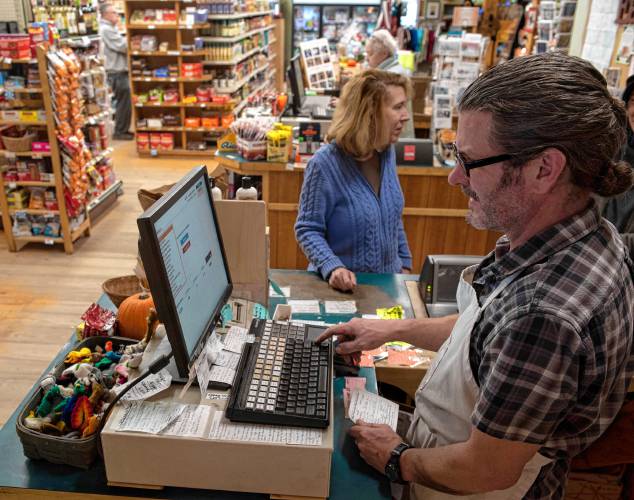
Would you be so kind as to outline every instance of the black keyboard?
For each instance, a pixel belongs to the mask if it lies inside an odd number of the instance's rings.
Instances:
[[[317,345],[312,342],[326,328],[266,320],[254,319],[248,332],[256,337],[254,342],[245,344],[238,367],[236,379],[240,381],[235,383],[226,410],[226,416],[232,421],[324,428],[329,425],[332,378],[332,345],[330,341]]]
[[[312,118],[317,119],[331,119],[333,115],[333,112],[331,108],[324,106],[316,105],[312,107],[311,114]]]

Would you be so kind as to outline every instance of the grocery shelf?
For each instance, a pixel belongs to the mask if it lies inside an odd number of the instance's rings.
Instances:
[[[273,12],[271,9],[266,11],[250,12],[237,13],[233,14],[212,14],[208,16],[208,20],[233,20],[247,18],[252,17],[263,16],[272,14]]]
[[[221,94],[231,94],[237,91],[241,88],[247,83],[257,74],[265,70],[269,67],[268,62],[252,72],[233,87],[229,89],[215,89],[216,93]]]
[[[0,150],[0,155],[8,158],[15,157],[30,157],[36,159],[46,157],[51,157],[51,152],[38,152],[30,151],[20,152],[16,152],[5,150]]]
[[[189,150],[180,148],[167,151],[158,151],[154,154],[150,152],[138,151],[139,156],[182,156],[213,157],[216,149],[198,150]]]
[[[130,23],[126,25],[126,29],[138,29],[151,30],[170,29],[179,30],[202,29],[210,27],[210,23],[186,24],[181,24],[167,23],[163,24],[159,23]]]
[[[192,78],[170,77],[163,78],[147,77],[133,77],[132,80],[134,82],[207,82],[212,80],[214,78],[211,76],[205,76],[201,78]]]
[[[254,35],[268,31],[273,29],[273,26],[267,26],[262,28],[258,28],[233,37],[209,37],[205,36],[201,37],[203,41],[207,42],[218,43],[234,43]]]
[[[45,126],[48,124],[44,121],[36,121],[28,122],[30,121],[10,120],[0,120],[0,125],[13,125],[34,126]]]
[[[174,103],[168,103],[163,102],[159,103],[136,103],[134,106],[138,108],[195,108],[217,110],[230,110],[234,106],[235,102],[230,102],[225,104],[203,103],[182,103],[178,102]]]
[[[13,215],[17,213],[24,213],[32,215],[59,215],[59,210],[39,209],[13,209],[9,208],[8,212]]]
[[[27,243],[32,242],[36,242],[47,244],[63,244],[65,239],[61,237],[39,236],[14,236],[14,240],[17,242],[22,242]]]
[[[55,187],[55,181],[10,181],[4,180],[4,182],[10,189],[12,186],[27,187]]]
[[[188,56],[205,56],[209,55],[209,52],[204,50],[194,51],[189,51],[170,50],[166,51],[131,51],[129,55],[136,56],[142,56],[151,57],[158,56],[162,57],[173,56],[179,56],[183,57]]]
[[[221,66],[236,65],[252,56],[262,52],[266,47],[257,47],[231,60],[227,60],[203,61],[203,65],[212,66]]]

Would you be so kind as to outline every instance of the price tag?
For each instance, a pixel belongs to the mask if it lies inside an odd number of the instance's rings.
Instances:
[[[173,51],[167,51],[167,55],[171,55],[176,56],[180,55],[180,52],[178,51],[171,50]]]
[[[172,82],[176,82],[177,80],[177,78],[170,78],[169,81]]]
[[[90,40],[87,36],[83,36],[81,39],[82,43],[85,45],[90,45]]]
[[[7,65],[11,65],[12,63],[12,59],[8,57],[5,57],[4,59],[4,63]]]
[[[295,167],[294,163],[290,162],[291,163],[287,163],[285,168],[287,169],[285,170],[293,171]]]
[[[132,51],[132,53],[130,54],[135,55],[141,55],[139,51]]]
[[[54,240],[51,238],[45,238],[44,240],[44,244],[47,245],[51,246],[54,245]]]
[[[155,25],[151,24],[146,27],[151,30],[155,29]]]
[[[15,152],[7,151],[6,150],[4,154],[6,158],[11,159],[15,159],[16,157],[16,156]]]
[[[32,156],[33,159],[42,159],[42,155],[38,153],[33,153]]]
[[[154,149],[150,149],[150,155],[153,156],[158,156],[158,152],[157,149],[156,149],[152,148]]]
[[[152,80],[152,78],[150,77],[146,77],[143,79],[147,82],[153,81]]]
[[[10,189],[15,189],[17,188],[17,184],[15,182],[12,182],[8,183],[9,190]]]

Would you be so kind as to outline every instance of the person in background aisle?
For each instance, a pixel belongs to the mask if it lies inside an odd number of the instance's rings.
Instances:
[[[599,201],[604,204],[602,215],[616,227],[629,250],[630,255],[634,256],[634,190],[630,190],[621,195],[605,200]],[[624,147],[622,156],[624,160],[634,167],[634,76],[630,76],[627,80],[626,86],[622,98],[625,104],[627,113],[627,141]]]
[[[117,26],[119,18],[112,4],[104,3],[100,5],[101,18],[99,31],[104,44],[105,67],[109,85],[113,92],[116,103],[114,140],[131,140],[135,137],[129,133],[131,118],[131,93],[128,76],[127,53],[127,46],[126,39],[119,34]]]
[[[329,328],[316,342],[338,335],[337,353],[352,356],[396,339],[439,352],[416,393],[416,403],[409,430],[397,435],[388,425],[358,423],[349,430],[364,460],[396,482],[406,482],[410,499],[445,500],[467,495],[470,500],[563,499],[572,458],[590,446],[606,430],[621,408],[634,372],[634,264],[615,228],[603,218],[591,195],[612,196],[631,188],[634,175],[630,166],[617,158],[625,142],[626,113],[623,104],[609,94],[604,76],[588,61],[554,52],[513,59],[490,69],[466,88],[458,104],[458,126],[455,146],[456,165],[449,175],[449,184],[460,187],[468,199],[467,221],[475,228],[497,230],[504,233],[489,256],[463,272],[456,295],[460,314],[439,318],[404,320],[355,320]]]
[[[310,262],[308,270],[317,271],[334,288],[344,291],[352,290],[356,285],[355,272],[391,273],[410,272],[412,265],[411,256],[402,221],[404,201],[396,170],[394,145],[409,118],[406,105],[411,89],[409,80],[405,76],[378,70],[367,70],[349,81],[344,88],[326,137],[327,144],[321,147],[310,160],[305,172],[295,230],[297,241]]]
[[[369,67],[404,75],[409,77],[409,72],[400,63],[398,57],[398,49],[397,42],[388,31],[384,29],[380,29],[373,32],[373,33],[366,43],[366,55]],[[413,111],[411,97],[407,102],[407,110],[411,119],[406,123],[400,137],[407,138],[414,138],[415,134],[413,122]]]

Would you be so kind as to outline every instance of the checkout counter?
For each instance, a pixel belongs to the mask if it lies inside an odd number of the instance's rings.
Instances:
[[[479,231],[468,225],[465,219],[469,202],[459,188],[448,185],[447,178],[451,169],[431,166],[427,167],[397,167],[398,174],[405,200],[403,215],[404,226],[413,258],[414,267],[412,271],[417,275],[426,256],[432,254],[484,255],[491,250],[500,234],[493,231]],[[278,163],[262,161],[246,161],[236,153],[216,152],[215,159],[221,166],[237,174],[262,177],[262,200],[266,202],[267,217],[270,239],[270,269],[306,269],[309,263],[295,240],[294,227],[297,216],[300,195],[306,163]]]
[[[3,452],[0,456],[0,496],[27,498],[93,498],[97,495],[101,498],[159,498],[185,500],[203,498],[227,499],[268,498],[266,494],[218,491],[178,487],[147,489],[109,486],[104,463],[98,462],[86,470],[27,459],[23,454],[21,445],[15,431],[15,422],[25,402],[31,397],[30,393],[0,431],[0,448]],[[329,498],[336,499],[362,498],[367,499],[390,499],[389,483],[386,478],[367,465],[360,457],[352,439],[346,433],[352,422],[344,418],[342,392],[345,379],[339,378],[334,380],[333,401],[333,422],[331,426],[333,449],[330,469]],[[419,306],[410,296],[408,282],[415,282],[415,276],[358,273],[359,287],[353,299],[357,301],[358,315],[372,311],[377,307],[399,304],[403,307],[405,317],[414,317],[415,311]],[[281,286],[292,286],[298,291],[294,295],[301,296],[303,290],[311,290],[313,298],[331,298],[327,293],[339,293],[332,290],[316,275],[303,271],[271,270],[271,279]],[[167,457],[146,456],[137,467],[155,471],[168,467],[167,460],[174,460],[176,465],[184,459],[172,456]],[[375,369],[363,367],[360,376],[366,377],[366,389],[376,390]],[[311,318],[328,322],[344,321],[350,317],[324,315]],[[60,351],[49,367],[47,372],[60,361],[72,345],[67,344]],[[424,369],[400,368],[404,370],[412,370],[418,380],[424,375]],[[269,306],[271,314],[282,298],[271,298]],[[105,295],[99,301],[103,307],[114,307]],[[258,471],[246,468],[243,463],[242,474],[258,474]],[[127,453],[138,453],[138,450],[129,449]],[[288,498],[288,496],[271,496],[275,498]],[[297,319],[311,319],[308,315]],[[213,474],[213,469],[209,466],[208,473]]]

